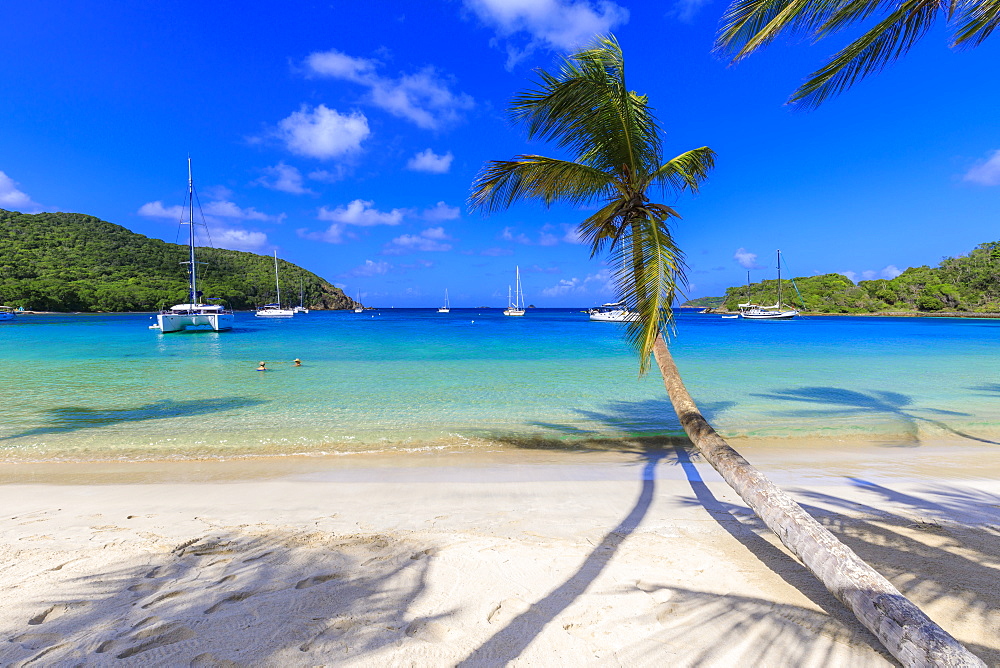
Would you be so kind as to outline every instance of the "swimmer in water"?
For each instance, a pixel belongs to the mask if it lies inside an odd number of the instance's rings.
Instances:
[[[259,371],[267,371],[264,360],[263,362],[262,360],[256,370]]]
[[[302,366],[301,361],[300,359],[296,358],[294,361],[294,366],[298,367]]]

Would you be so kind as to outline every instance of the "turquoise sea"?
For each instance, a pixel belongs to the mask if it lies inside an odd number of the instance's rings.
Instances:
[[[366,312],[315,312],[290,319],[266,320],[238,312],[234,331],[164,334],[148,329],[149,314],[71,315],[26,315],[0,326],[0,406],[0,460],[20,460],[251,456],[277,454],[406,451],[454,447],[493,447],[517,440],[585,445],[593,440],[681,433],[656,371],[639,379],[637,360],[615,324],[590,322],[578,309],[533,309],[523,318],[507,318],[497,309],[454,309],[446,315],[431,309],[386,309]],[[726,435],[761,439],[784,438],[870,439],[886,445],[910,446],[937,439],[1000,442],[1000,320],[925,318],[815,317],[786,322],[752,322],[681,310],[672,349],[691,392],[711,421]],[[254,370],[263,359],[271,371]]]

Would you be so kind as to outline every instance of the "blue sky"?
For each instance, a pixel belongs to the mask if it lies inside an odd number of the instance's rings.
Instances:
[[[178,238],[177,208],[184,203],[188,153],[215,245],[279,256],[315,272],[374,306],[436,306],[448,287],[453,306],[504,305],[516,264],[521,267],[526,301],[539,306],[585,306],[611,299],[606,266],[575,241],[574,225],[587,214],[572,208],[525,204],[488,217],[466,212],[468,188],[485,161],[527,152],[558,155],[549,145],[527,143],[522,130],[509,124],[504,113],[512,94],[530,85],[533,68],[547,68],[596,33],[614,31],[625,51],[630,87],[648,95],[666,132],[665,149],[670,156],[707,144],[719,154],[716,170],[699,195],[670,200],[683,216],[675,231],[689,262],[690,296],[716,295],[745,279],[748,266],[755,280],[773,277],[773,251],[779,247],[795,276],[839,271],[855,278],[891,276],[898,270],[966,252],[980,242],[1000,240],[1000,92],[995,84],[1000,38],[972,51],[950,52],[943,26],[938,26],[902,61],[813,112],[794,111],[783,101],[839,44],[779,44],[733,68],[710,52],[723,1],[528,0],[428,0],[417,2],[164,3],[143,1],[102,5],[75,0],[6,0],[0,56],[0,207],[31,212],[56,210],[87,213],[168,242]]]

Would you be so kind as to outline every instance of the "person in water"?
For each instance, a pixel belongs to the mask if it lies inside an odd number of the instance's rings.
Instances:
[[[262,360],[256,370],[261,371],[267,371],[264,360],[263,362]]]
[[[302,366],[301,361],[300,359],[296,358],[294,361],[294,366],[298,367]]]

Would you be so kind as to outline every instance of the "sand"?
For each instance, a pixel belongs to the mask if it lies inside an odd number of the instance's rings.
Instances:
[[[217,666],[500,666],[880,666],[894,663],[870,634],[787,553],[708,466],[672,448],[652,450],[624,445],[625,452],[518,451],[429,453],[398,458],[290,458],[260,461],[0,465],[0,508],[4,509],[0,554],[0,665]],[[911,449],[787,444],[742,450],[939,623],[992,666],[1000,663],[1000,486],[994,447],[944,442]]]

